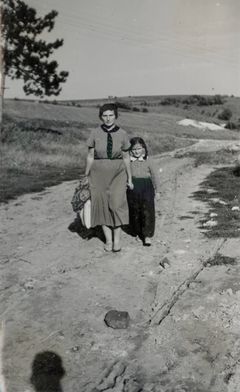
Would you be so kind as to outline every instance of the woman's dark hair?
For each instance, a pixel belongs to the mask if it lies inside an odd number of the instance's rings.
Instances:
[[[114,103],[105,103],[107,104],[103,104],[99,109],[99,118],[101,119],[104,112],[109,110],[114,111],[115,117],[118,118],[118,109],[116,104]]]
[[[134,137],[130,139],[130,145],[131,143],[130,150],[131,151],[134,145],[139,144],[140,144],[145,151],[145,155],[142,157],[146,160],[148,156],[148,151],[145,141],[140,137]]]

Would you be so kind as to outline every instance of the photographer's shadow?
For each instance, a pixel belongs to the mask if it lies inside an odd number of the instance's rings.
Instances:
[[[105,237],[101,226],[95,226],[97,227],[87,229],[82,223],[81,219],[79,214],[77,213],[76,217],[72,223],[68,226],[68,230],[70,230],[72,232],[76,232],[82,239],[86,239],[89,240],[93,238],[97,238],[101,241],[105,243]]]
[[[65,369],[63,368],[62,361],[61,357],[57,354],[53,352],[49,351],[46,351],[36,354],[32,364],[32,373],[30,381],[34,388],[36,392],[63,392],[61,384],[61,380],[65,374]]]

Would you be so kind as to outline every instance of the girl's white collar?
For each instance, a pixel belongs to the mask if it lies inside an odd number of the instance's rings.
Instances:
[[[130,161],[144,161],[144,159],[141,155],[139,158],[131,156],[130,157]]]

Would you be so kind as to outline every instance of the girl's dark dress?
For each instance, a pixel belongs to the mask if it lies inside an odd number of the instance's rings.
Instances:
[[[129,223],[132,234],[137,235],[142,239],[149,237],[153,237],[155,229],[155,206],[154,201],[155,189],[158,193],[160,184],[157,169],[153,161],[149,157],[146,161],[142,158],[138,159],[131,158],[131,167],[133,179],[134,189],[127,191],[127,196],[129,208]]]

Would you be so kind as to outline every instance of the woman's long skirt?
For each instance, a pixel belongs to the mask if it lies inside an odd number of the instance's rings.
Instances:
[[[129,217],[127,199],[126,195],[127,177],[125,166],[122,159],[108,160],[110,159],[100,159],[94,161],[90,172],[90,176],[91,208],[91,228],[100,225],[106,225],[112,227],[116,227],[128,224],[129,222]]]
[[[131,232],[133,235],[137,235],[142,239],[153,236],[155,229],[155,209],[154,198],[155,194],[154,189],[151,178],[133,178],[134,190],[127,190],[127,196],[129,208],[129,223]]]

